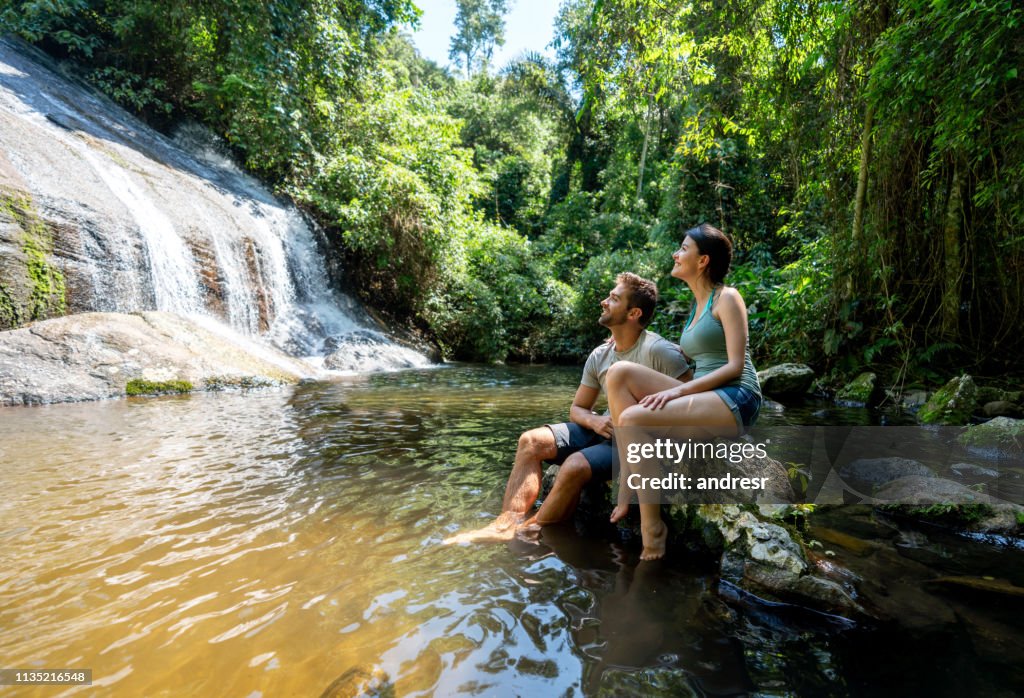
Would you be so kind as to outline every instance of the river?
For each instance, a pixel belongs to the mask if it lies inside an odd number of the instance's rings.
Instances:
[[[3,410],[0,429],[0,668],[91,668],[93,687],[19,687],[17,695],[141,695],[317,696],[357,694],[360,689],[387,695],[743,695],[842,695],[899,692],[913,686],[936,694],[1010,687],[1003,676],[976,675],[962,633],[931,633],[917,646],[892,629],[841,630],[822,619],[743,602],[722,603],[713,566],[682,559],[637,566],[637,550],[606,535],[581,535],[571,526],[549,528],[541,542],[445,547],[440,541],[457,530],[482,524],[497,512],[518,434],[527,427],[563,419],[578,378],[578,369],[467,366],[382,374],[252,393],[214,393]]]

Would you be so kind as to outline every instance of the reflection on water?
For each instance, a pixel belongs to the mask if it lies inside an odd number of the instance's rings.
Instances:
[[[0,667],[93,669],[94,687],[18,689],[26,695],[72,695],[101,686],[119,694],[318,695],[329,687],[336,696],[382,686],[402,695],[560,695],[647,692],[735,695],[754,690],[776,694],[809,687],[815,693],[844,695],[843,654],[828,635],[739,615],[718,600],[710,571],[679,564],[636,565],[635,551],[564,528],[549,528],[541,545],[441,546],[444,536],[496,514],[519,432],[530,426],[563,419],[577,381],[577,369],[463,368],[402,373],[251,394],[214,394],[3,410],[0,426],[0,469],[4,493],[0,507]]]

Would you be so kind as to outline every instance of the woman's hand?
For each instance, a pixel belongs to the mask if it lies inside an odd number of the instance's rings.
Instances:
[[[646,408],[653,410],[661,409],[669,402],[686,394],[686,384],[678,386],[645,396],[639,400],[638,404]]]

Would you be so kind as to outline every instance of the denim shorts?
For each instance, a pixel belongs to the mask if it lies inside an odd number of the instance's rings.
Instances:
[[[590,466],[592,482],[603,482],[611,479],[614,454],[612,442],[593,431],[575,423],[547,424],[554,434],[558,454],[550,462],[560,465],[571,455],[578,452],[582,454]]]
[[[746,387],[731,385],[715,389],[714,392],[720,396],[731,411],[736,421],[740,434],[744,434],[756,423],[762,399]]]

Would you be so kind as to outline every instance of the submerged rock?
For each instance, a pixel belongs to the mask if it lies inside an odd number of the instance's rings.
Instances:
[[[386,672],[379,667],[366,668],[362,667],[354,667],[335,679],[321,694],[321,698],[392,698],[396,695],[395,688]]]
[[[787,363],[774,366],[758,372],[758,378],[763,393],[770,395],[793,395],[806,393],[810,387],[815,377],[813,369],[803,364]]]
[[[977,403],[977,389],[973,380],[968,374],[957,378],[951,379],[947,384],[937,391],[921,409],[918,416],[923,423],[950,425],[960,425],[968,423]]]
[[[178,392],[187,384],[200,387],[255,386],[294,382],[316,374],[316,370],[306,363],[237,335],[221,325],[204,326],[186,317],[155,311],[138,314],[86,313],[42,321],[23,328],[0,333],[0,406],[42,404],[124,397],[130,386],[157,386],[140,392]]]

